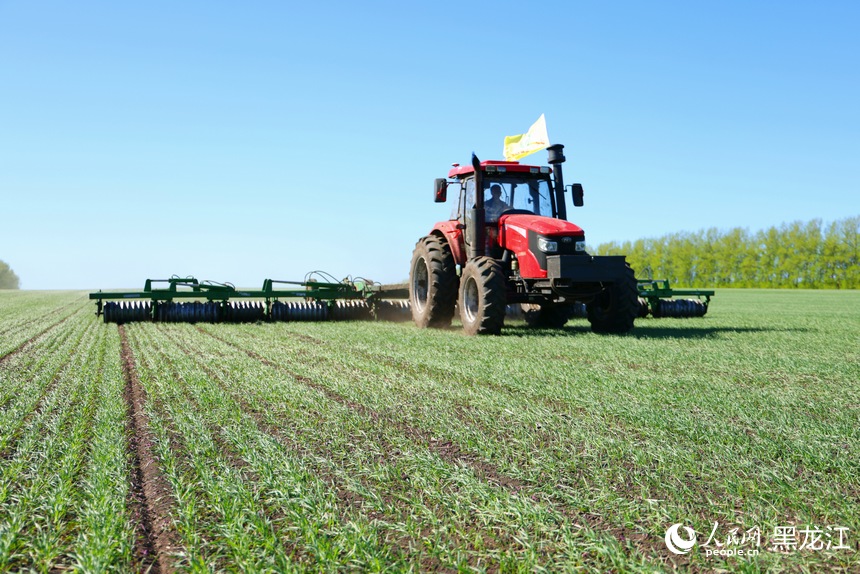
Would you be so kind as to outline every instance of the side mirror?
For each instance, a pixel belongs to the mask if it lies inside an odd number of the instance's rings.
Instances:
[[[571,186],[572,191],[573,205],[576,207],[580,207],[584,205],[584,192],[583,187],[580,183],[576,183]]]
[[[447,197],[447,189],[448,183],[445,178],[438,178],[434,180],[434,202],[438,203],[442,203],[446,201]]]

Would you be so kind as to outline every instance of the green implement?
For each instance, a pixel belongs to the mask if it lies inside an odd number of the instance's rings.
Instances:
[[[639,293],[640,317],[646,317],[649,313],[654,317],[703,317],[707,312],[711,297],[716,293],[712,290],[692,289],[672,289],[668,280],[637,280],[637,286]],[[674,299],[674,297],[688,297],[683,299]]]
[[[146,279],[143,291],[94,292],[89,294],[89,299],[96,301],[96,316],[102,315],[106,323],[123,323],[137,321],[181,322],[317,321],[322,320],[357,320],[377,318],[396,319],[402,315],[407,320],[408,306],[405,301],[392,301],[388,299],[403,299],[408,292],[405,285],[381,285],[365,279],[345,279],[340,281],[322,272],[308,273],[304,281],[265,280],[260,290],[237,289],[233,284],[208,281],[199,281],[195,278],[174,276],[168,279]]]

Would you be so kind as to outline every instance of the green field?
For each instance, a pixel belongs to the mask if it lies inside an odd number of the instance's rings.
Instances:
[[[469,338],[458,330],[419,330],[409,323],[138,324],[104,325],[83,293],[0,292],[0,571],[412,571],[790,571],[860,571],[860,291],[720,290],[705,319],[642,319],[626,337],[593,335],[584,320],[574,320],[562,331],[528,329],[524,324],[510,324],[499,337]],[[697,543],[687,554],[671,554],[664,539],[668,527],[679,523],[697,530]],[[712,556],[707,551],[739,549],[760,551],[752,556]],[[792,527],[796,546],[772,547]]]

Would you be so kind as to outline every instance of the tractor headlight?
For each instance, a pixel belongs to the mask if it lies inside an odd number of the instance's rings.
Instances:
[[[586,243],[583,239],[582,241],[577,241],[575,244],[575,250],[578,252],[584,252],[586,249]]]
[[[551,240],[544,237],[538,237],[538,248],[542,251],[546,253],[556,253],[558,250],[558,245],[557,241]]]

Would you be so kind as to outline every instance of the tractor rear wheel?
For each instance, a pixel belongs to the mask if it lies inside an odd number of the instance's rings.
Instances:
[[[625,264],[626,267],[624,277],[610,286],[592,302],[587,305],[587,312],[592,331],[600,333],[622,334],[631,330],[640,310],[637,284],[634,273],[629,264]]]
[[[528,326],[534,328],[549,328],[560,329],[566,324],[571,315],[573,308],[569,305],[562,305],[551,303],[546,303],[542,304],[524,304],[521,306],[524,318]]]
[[[490,257],[479,257],[468,262],[464,268],[460,279],[459,300],[459,306],[461,318],[465,332],[470,335],[489,334],[499,334],[504,324],[507,298],[506,281],[502,267],[496,260]]]
[[[409,287],[412,316],[416,325],[422,328],[432,327],[439,328],[450,326],[453,316],[457,293],[457,279],[455,262],[449,246],[445,240],[437,236],[429,235],[418,241],[414,250],[410,270]]]

